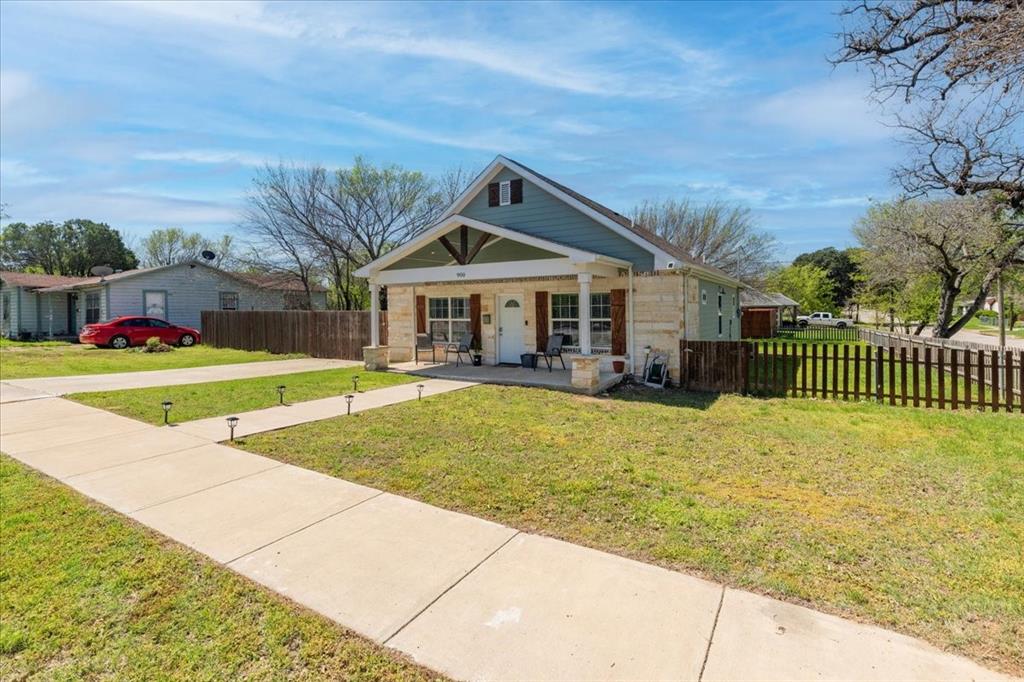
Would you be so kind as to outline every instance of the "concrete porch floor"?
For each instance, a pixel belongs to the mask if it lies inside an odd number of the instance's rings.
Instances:
[[[571,381],[571,365],[567,364],[568,368],[563,370],[556,360],[555,368],[550,373],[544,365],[535,370],[514,366],[499,366],[487,365],[477,366],[462,364],[457,367],[454,363],[419,363],[407,362],[390,364],[390,370],[426,377],[491,384],[536,387],[579,393],[587,392],[573,387]],[[596,394],[605,391],[622,381],[623,375],[610,372],[602,372]]]

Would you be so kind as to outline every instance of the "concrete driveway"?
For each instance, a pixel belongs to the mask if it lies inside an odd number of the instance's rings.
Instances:
[[[0,381],[0,402],[9,402],[47,395],[56,396],[82,392],[105,391],[201,383],[270,376],[360,366],[361,362],[347,360],[305,358],[299,359],[233,364],[189,368],[107,374],[19,379]]]

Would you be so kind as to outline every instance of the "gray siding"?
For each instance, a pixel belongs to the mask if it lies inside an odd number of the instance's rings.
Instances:
[[[238,310],[280,310],[285,308],[284,291],[260,289],[243,283],[236,279],[206,267],[182,265],[120,280],[109,281],[106,285],[109,290],[109,311],[104,310],[104,319],[127,315],[144,315],[144,291],[165,291],[167,303],[166,317],[171,323],[200,328],[201,311],[220,309],[220,292],[234,292],[239,295]],[[80,303],[84,303],[84,297],[80,297]]]
[[[722,285],[702,279],[698,279],[700,290],[698,301],[700,308],[699,340],[740,340],[740,321],[737,313],[738,289]],[[719,317],[718,294],[722,293],[722,331],[719,335]]]
[[[654,268],[654,258],[651,253],[583,214],[557,198],[524,179],[522,203],[505,206],[489,207],[486,187],[472,199],[460,213],[468,217],[521,231],[535,236],[593,252],[630,261],[638,271],[648,271]],[[512,180],[520,177],[505,168],[492,181]]]
[[[0,282],[0,335],[10,338],[18,337],[18,329],[19,296],[22,295],[20,287],[16,287],[10,286],[3,282]],[[8,301],[6,309],[4,307],[4,300]]]

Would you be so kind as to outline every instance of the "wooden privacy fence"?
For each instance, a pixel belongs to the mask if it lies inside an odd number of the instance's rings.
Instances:
[[[779,337],[794,340],[804,340],[811,341],[816,340],[827,341],[856,341],[860,339],[859,330],[855,327],[837,327],[825,325],[809,324],[805,326],[801,326],[791,323],[785,323],[779,327],[777,333]]]
[[[1021,357],[1009,352],[933,348],[889,349],[849,344],[726,342],[690,342],[682,341],[681,384],[688,389],[803,398],[825,398],[851,400],[872,400],[890,405],[932,407],[940,409],[973,409],[1024,413],[1024,364]],[[990,383],[976,381],[976,377],[984,375],[989,369]]]
[[[213,346],[276,353],[303,353],[313,357],[361,360],[363,347],[371,344],[370,313],[366,311],[202,311],[202,343]],[[380,312],[380,343],[387,344],[387,313]]]

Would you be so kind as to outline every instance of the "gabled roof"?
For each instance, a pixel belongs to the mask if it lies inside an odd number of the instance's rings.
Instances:
[[[466,206],[502,168],[506,168],[523,177],[611,230],[655,255],[656,268],[667,268],[669,263],[681,263],[698,272],[742,286],[742,282],[719,268],[699,262],[682,249],[640,225],[635,224],[632,220],[556,181],[504,156],[498,155],[444,213],[446,217],[456,214]]]
[[[797,302],[781,293],[767,293],[752,289],[745,289],[740,292],[740,303],[741,307],[782,307],[799,306]]]
[[[393,264],[455,228],[464,225],[500,237],[506,238],[568,257],[575,262],[597,262],[627,268],[630,264],[623,260],[585,250],[566,244],[542,238],[514,229],[455,214],[449,216],[418,234],[412,239],[393,249],[374,261],[356,270],[354,274],[360,277],[369,277]]]
[[[153,267],[133,269],[114,273],[103,277],[71,278],[72,281],[50,285],[40,291],[47,293],[83,288],[118,281],[156,272],[185,266],[206,268],[247,285],[268,290],[305,291],[300,281],[286,274],[238,273],[220,269],[200,261],[193,261]],[[324,287],[318,285],[311,287],[314,291],[326,291]]]
[[[65,284],[71,284],[79,282],[87,278],[56,275],[10,271],[0,271],[0,278],[10,286],[17,287],[22,287],[28,289],[38,289]]]

